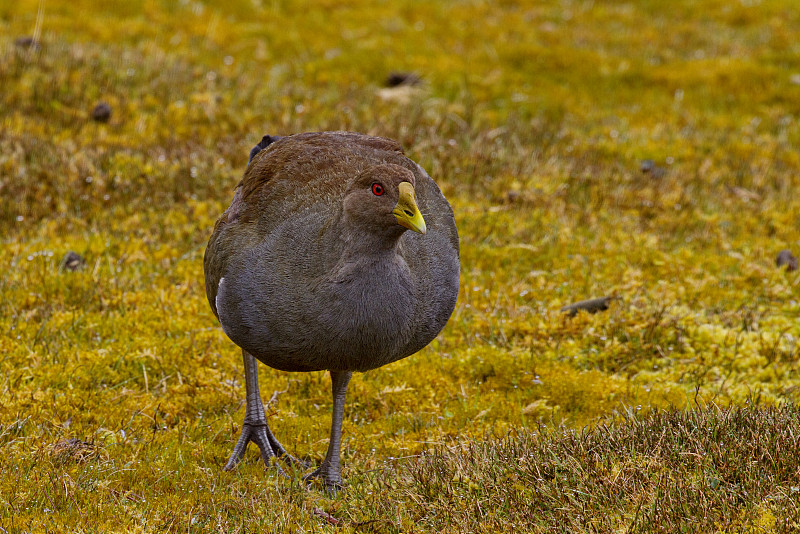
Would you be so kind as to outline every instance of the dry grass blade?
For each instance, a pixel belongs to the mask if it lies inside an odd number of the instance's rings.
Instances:
[[[339,526],[343,523],[341,521],[332,515],[324,511],[319,508],[313,508],[312,511],[313,514],[319,517],[328,523],[335,526]]]

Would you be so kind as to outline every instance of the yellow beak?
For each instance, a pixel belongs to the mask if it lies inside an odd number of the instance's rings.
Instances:
[[[426,234],[426,225],[417,205],[413,186],[408,182],[401,182],[399,185],[399,197],[398,202],[392,212],[401,226],[422,234]]]

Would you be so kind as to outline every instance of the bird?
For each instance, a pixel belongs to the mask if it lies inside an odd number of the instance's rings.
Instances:
[[[352,132],[310,132],[283,136],[265,136],[251,151],[249,163],[228,207],[215,224],[204,255],[204,271],[207,299],[226,336],[242,350],[245,375],[246,410],[241,435],[224,469],[230,470],[241,460],[250,441],[255,442],[267,467],[278,457],[294,465],[303,465],[286,451],[268,426],[258,386],[257,362],[287,372],[330,371],[333,405],[329,447],[319,467],[303,478],[308,483],[320,478],[330,494],[344,487],[340,456],[343,417],[347,388],[353,373],[373,370],[416,353],[431,342],[445,326],[454,311],[459,290],[460,264],[459,239],[452,208],[437,185],[422,167],[406,156],[400,144],[391,139]]]

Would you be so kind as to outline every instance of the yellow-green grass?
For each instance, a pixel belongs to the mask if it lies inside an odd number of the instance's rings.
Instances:
[[[318,531],[322,530],[457,531],[474,509],[467,498],[446,503],[413,488],[411,473],[424,473],[426,457],[439,447],[502,447],[492,440],[541,431],[561,451],[555,427],[577,429],[644,416],[653,408],[739,405],[750,399],[769,405],[798,400],[799,274],[775,268],[775,255],[786,247],[800,254],[800,125],[800,13],[792,1],[732,2],[361,2],[190,2],[11,2],[0,5],[0,528],[6,531]],[[343,128],[396,138],[435,178],[454,207],[462,244],[462,287],[455,313],[441,337],[417,355],[352,380],[345,415],[343,458],[351,489],[335,501],[263,469],[254,450],[234,473],[220,472],[236,440],[243,413],[243,379],[239,351],[224,335],[205,301],[201,256],[214,221],[230,201],[251,147],[264,135]],[[265,401],[274,395],[269,424],[291,452],[317,463],[327,449],[331,387],[324,373],[288,374],[263,368],[260,376]],[[733,501],[716,524],[780,529],[769,500]],[[658,484],[643,485],[598,528],[620,528],[655,514]],[[608,312],[568,318],[558,309],[578,299],[614,295]],[[563,524],[557,515],[519,516],[492,523],[533,530]],[[416,71],[426,80],[421,87],[386,90],[381,85],[390,71]],[[88,265],[77,273],[58,268],[69,249],[84,255]],[[113,108],[109,123],[92,122],[90,111],[101,100]],[[646,158],[667,170],[661,178],[639,170]],[[36,33],[40,48],[17,45],[14,39]],[[449,522],[429,512],[456,507]],[[633,457],[644,478],[660,476]],[[520,492],[520,504],[539,497]]]

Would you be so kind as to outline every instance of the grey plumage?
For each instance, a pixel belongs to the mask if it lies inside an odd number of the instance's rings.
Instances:
[[[343,132],[323,132],[275,138],[256,151],[231,204],[216,225],[205,255],[206,292],[211,306],[231,340],[265,364],[284,371],[328,370],[348,375],[338,380],[342,405],[350,372],[374,369],[410,355],[427,345],[444,327],[455,306],[459,280],[458,238],[452,210],[433,180],[391,140]],[[427,228],[425,235],[407,231],[406,223],[398,224],[401,192],[403,182],[414,196]],[[338,444],[333,472],[320,474],[328,483],[338,484]],[[379,183],[381,195],[369,189]]]

